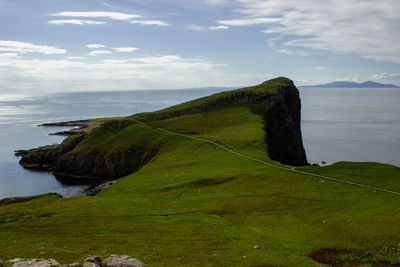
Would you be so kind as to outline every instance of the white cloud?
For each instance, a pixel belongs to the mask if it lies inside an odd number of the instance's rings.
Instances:
[[[110,54],[113,52],[106,50],[93,50],[95,51],[91,51],[86,55],[93,56],[102,55],[106,54]]]
[[[164,21],[156,20],[134,20],[129,22],[133,24],[150,25],[163,26],[167,26],[170,24]]]
[[[373,79],[382,80],[393,80],[400,81],[400,73],[390,73],[392,74],[386,73],[381,73],[373,75]]]
[[[332,69],[330,67],[324,66],[316,66],[314,67],[306,67],[303,69],[308,70],[316,70],[320,71]]]
[[[106,45],[98,44],[87,44],[86,47],[89,48],[93,49],[104,48],[105,46]]]
[[[127,20],[135,18],[139,18],[143,16],[141,16],[136,14],[131,14],[115,12],[61,12],[57,13],[51,15],[53,16],[72,17],[76,17],[97,18],[106,18],[116,20]]]
[[[115,20],[128,21],[133,24],[148,25],[164,26],[168,26],[170,24],[164,21],[158,20],[154,20],[140,19],[144,17],[136,14],[131,14],[116,12],[58,12],[60,13],[51,14],[51,16],[78,18],[99,18]],[[49,23],[54,24],[60,25],[65,24],[88,25],[100,24],[104,24],[107,22],[89,20],[81,19],[70,19],[66,20],[50,20]]]
[[[117,52],[133,52],[139,49],[135,47],[113,47],[112,49]]]
[[[282,20],[278,18],[246,18],[244,19],[240,19],[226,20],[222,20],[218,21],[218,23],[231,26],[245,26],[261,24],[274,23],[280,22]]]
[[[19,54],[17,53],[0,53],[0,58],[5,59],[14,58],[19,56]]]
[[[0,52],[10,52],[27,53],[31,53],[35,52],[45,54],[65,54],[67,50],[63,49],[59,49],[55,47],[51,46],[41,45],[37,45],[30,43],[15,41],[0,41]]]
[[[69,57],[65,57],[65,59],[70,60],[80,60],[85,59],[85,57],[77,56],[67,56]]]
[[[188,30],[197,31],[204,31],[205,29],[205,27],[198,25],[189,25],[186,27]]]
[[[58,25],[70,24],[81,25],[97,25],[106,24],[106,22],[97,21],[87,20],[83,20],[71,19],[69,20],[52,20],[48,21],[48,23]]]
[[[209,29],[212,30],[225,30],[229,29],[229,27],[224,25],[221,25],[217,26],[210,26]]]
[[[210,5],[220,5],[228,3],[228,1],[226,0],[206,0],[206,3]]]
[[[221,24],[231,26],[244,26],[258,24],[265,24],[264,33],[275,34],[286,36],[293,40],[286,42],[286,46],[299,46],[314,49],[325,50],[337,53],[356,53],[365,58],[396,63],[400,63],[400,48],[398,44],[400,33],[400,1],[396,0],[331,0],[327,1],[313,0],[235,0],[237,6],[236,10],[242,14],[241,18],[217,21]]]
[[[0,53],[0,93],[3,88],[19,90],[63,91],[104,90],[154,89],[170,89],[215,86],[236,86],[257,84],[273,76],[268,74],[262,75],[227,73],[221,69],[221,65],[204,58],[186,58],[179,55],[171,55],[138,57],[122,59],[101,59],[93,58],[89,61],[65,59],[55,60],[30,58],[10,53],[6,55]]]
[[[278,52],[284,54],[288,55],[301,56],[306,56],[310,55],[310,53],[306,51],[296,50],[280,49],[279,48]]]

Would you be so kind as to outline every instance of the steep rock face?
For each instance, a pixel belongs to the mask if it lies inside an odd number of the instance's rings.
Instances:
[[[270,107],[266,109],[263,116],[264,120],[264,128],[268,154],[270,158],[285,164],[297,166],[308,165],[305,152],[303,145],[300,127],[300,102],[298,96],[291,92],[291,89],[287,88],[288,89],[282,89],[286,92],[282,96],[284,100],[276,100]]]
[[[119,134],[128,128],[138,124],[133,121],[122,120],[120,121],[111,121],[107,122],[92,132],[70,137],[66,139],[60,145],[39,147],[29,150],[20,150],[16,152],[16,156],[23,156],[19,163],[24,167],[38,170],[51,171],[61,181],[67,184],[97,184],[103,181],[116,179],[127,175],[137,170],[155,156],[160,148],[159,144],[152,144],[152,140],[151,136],[143,141],[135,142],[135,140],[124,140],[122,148],[114,149],[120,138]],[[106,144],[110,142],[109,149],[103,148],[103,144],[100,141]],[[124,137],[129,139],[129,135],[126,133]],[[79,149],[84,146],[86,149]]]
[[[148,149],[144,146],[133,146],[122,152],[114,153],[107,155],[96,153],[87,154],[73,153],[64,154],[59,157],[55,165],[53,170],[56,176],[67,183],[73,182],[68,180],[69,173],[75,176],[81,176],[81,179],[111,180],[117,178],[125,176],[137,170],[151,159],[159,150],[155,148]]]
[[[224,93],[216,94],[214,98],[206,102],[172,110],[168,109],[160,112],[139,114],[138,118],[144,122],[148,122],[166,119],[179,116],[207,111],[217,107],[235,105],[247,105],[251,107],[253,112],[263,117],[264,123],[265,138],[267,146],[268,156],[272,159],[288,165],[301,166],[308,164],[302,140],[301,129],[301,102],[298,91],[292,81],[282,77],[267,81],[249,90],[246,88]],[[279,83],[275,86],[271,84]],[[272,87],[274,90],[268,90]],[[262,90],[264,87],[268,89]]]
[[[53,170],[60,156],[65,154],[72,150],[81,142],[86,138],[86,134],[82,134],[80,135],[71,137],[65,140],[62,144],[58,145],[45,146],[28,150],[20,150],[16,151],[15,155],[22,157],[19,163],[23,166],[27,168],[39,170]]]

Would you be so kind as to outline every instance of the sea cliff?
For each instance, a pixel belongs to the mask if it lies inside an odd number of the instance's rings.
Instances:
[[[148,125],[170,119],[193,114],[200,114],[219,109],[230,109],[234,107],[248,107],[252,113],[259,115],[263,120],[266,151],[270,159],[286,164],[298,166],[307,165],[307,161],[302,141],[300,125],[300,115],[301,103],[298,91],[292,81],[286,78],[276,78],[256,86],[223,92],[188,102],[159,111],[148,113],[137,114],[122,119],[110,120],[89,131],[83,131],[67,138],[62,144],[17,151],[17,155],[22,157],[19,164],[27,168],[49,171],[53,172],[58,178],[67,183],[97,182],[107,180],[112,180],[129,174],[139,169],[155,156],[162,147],[166,140],[155,135],[148,134],[134,125],[140,123]],[[135,140],[131,139],[132,132],[135,132]]]

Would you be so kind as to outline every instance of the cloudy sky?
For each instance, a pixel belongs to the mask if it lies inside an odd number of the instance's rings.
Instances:
[[[0,93],[35,91],[55,92],[64,91],[154,89],[183,88],[219,86],[242,86],[255,84],[276,76],[285,76],[294,80],[297,85],[324,83],[337,80],[372,81],[400,84],[400,0],[184,0],[0,0]]]

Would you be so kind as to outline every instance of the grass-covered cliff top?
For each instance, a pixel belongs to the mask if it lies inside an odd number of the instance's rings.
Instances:
[[[322,262],[337,262],[353,266],[357,264],[399,264],[400,220],[400,177],[400,168],[384,164],[343,162],[325,167],[277,168],[282,165],[267,158],[263,118],[246,105],[222,107],[145,123],[138,122],[135,117],[116,119],[101,126],[75,152],[102,151],[110,157],[138,144],[158,149],[156,155],[136,172],[127,175],[94,197],[56,198],[37,198],[28,202],[0,206],[0,258],[7,260],[15,257],[36,258],[54,258],[63,264],[78,261],[90,254],[106,257],[112,254],[130,255],[152,266],[315,266]],[[309,174],[316,174],[356,183],[350,184]],[[356,185],[361,184],[388,190],[392,193]]]
[[[214,105],[217,100],[224,98],[234,97],[244,93],[251,94],[278,94],[278,88],[286,88],[290,87],[295,88],[292,81],[290,79],[283,77],[272,79],[255,86],[248,87],[234,90],[226,91],[218,93],[180,104],[158,111],[154,112],[142,113],[134,115],[133,117],[140,120],[147,121],[159,120],[159,119],[163,118],[169,114],[173,114],[177,112],[181,111],[185,112],[185,110],[195,109],[199,107],[210,105]]]

